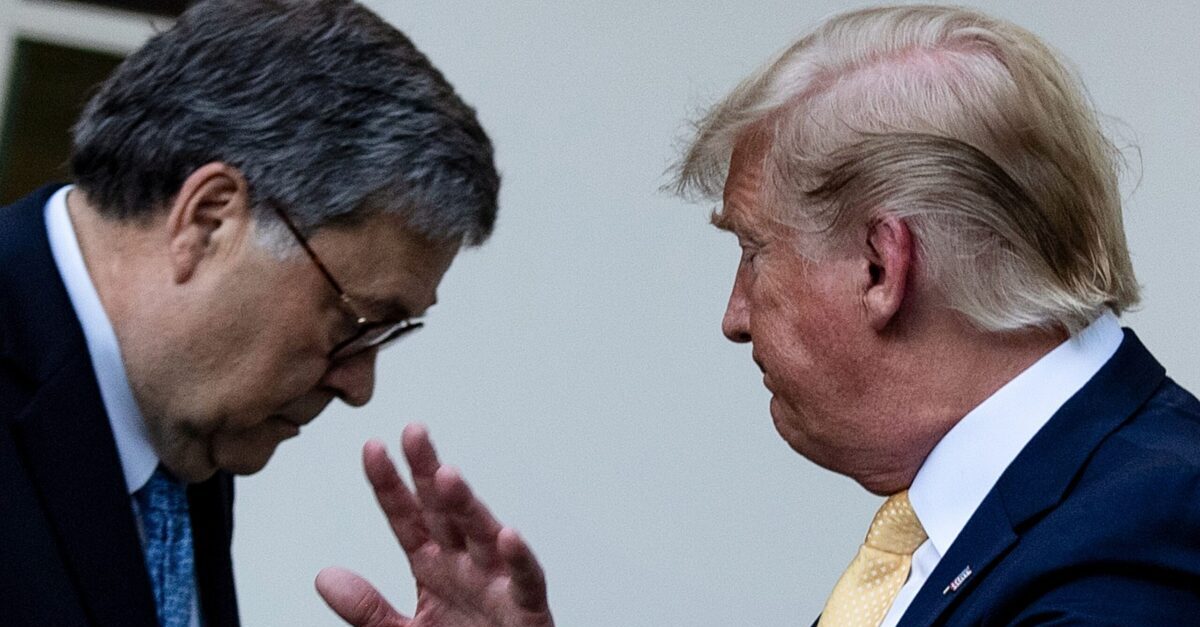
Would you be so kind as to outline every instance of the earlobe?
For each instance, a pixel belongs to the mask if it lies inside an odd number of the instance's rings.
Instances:
[[[173,279],[176,283],[183,283],[191,279],[204,259],[212,255],[218,243],[216,235],[220,233],[243,233],[248,231],[250,216],[248,185],[239,170],[226,164],[214,162],[202,166],[188,176],[171,202],[166,223],[169,253]]]
[[[905,221],[894,216],[885,216],[869,226],[867,236],[867,258],[869,278],[864,297],[864,303],[869,323],[877,331],[881,331],[894,321],[900,312],[908,292],[915,253],[911,233]]]

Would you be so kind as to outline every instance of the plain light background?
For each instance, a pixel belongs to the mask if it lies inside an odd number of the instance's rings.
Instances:
[[[809,625],[860,541],[880,499],[795,455],[774,432],[767,410],[768,397],[746,347],[728,344],[719,333],[719,322],[738,256],[735,240],[706,225],[709,207],[686,204],[658,191],[690,119],[825,15],[862,4],[826,1],[745,0],[725,3],[613,0],[605,3],[441,0],[367,2],[411,37],[476,109],[495,143],[504,181],[499,227],[488,245],[462,254],[448,275],[426,329],[381,356],[375,400],[362,410],[333,406],[298,439],[285,443],[265,471],[239,481],[234,553],[244,625],[340,625],[311,588],[317,570],[333,564],[354,568],[378,584],[401,610],[412,610],[415,594],[403,554],[389,534],[359,468],[359,448],[367,438],[383,438],[394,452],[404,422],[427,422],[445,461],[458,465],[501,520],[520,529],[543,561],[558,623],[566,627],[760,626]],[[1127,230],[1144,296],[1144,308],[1124,319],[1184,386],[1200,391],[1195,316],[1200,215],[1200,2],[968,1],[1031,29],[1074,61],[1122,145],[1135,145],[1125,186]],[[131,50],[151,31],[146,21],[47,3],[0,0],[0,62],[6,64],[14,32],[41,33],[107,49]]]

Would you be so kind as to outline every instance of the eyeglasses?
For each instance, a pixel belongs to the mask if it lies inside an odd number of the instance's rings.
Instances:
[[[328,355],[331,361],[343,361],[372,348],[382,348],[409,333],[424,326],[422,322],[405,319],[397,322],[385,321],[373,321],[362,315],[352,299],[340,285],[319,258],[295,224],[277,203],[269,201],[267,203],[291,233],[313,263],[335,291],[345,312],[351,315],[356,327],[355,331],[351,336],[335,345]]]

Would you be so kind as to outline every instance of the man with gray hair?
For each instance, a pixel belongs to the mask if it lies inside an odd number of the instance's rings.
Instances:
[[[230,557],[233,475],[257,472],[283,440],[295,436],[335,398],[357,407],[371,399],[377,352],[418,327],[458,249],[483,243],[494,224],[499,183],[490,142],[469,107],[410,41],[367,9],[349,0],[203,0],[125,61],[92,98],[74,130],[73,185],[46,187],[0,212],[0,607],[2,625],[224,627],[238,624]]]
[[[737,236],[742,252],[722,329],[731,341],[749,343],[772,398],[769,410],[779,434],[800,454],[888,498],[871,525],[864,544],[828,597],[819,625],[873,625],[1192,624],[1200,610],[1200,401],[1174,383],[1131,331],[1121,329],[1116,318],[1139,300],[1124,235],[1113,145],[1106,139],[1078,81],[1048,47],[1020,26],[955,7],[911,6],[859,10],[831,18],[744,82],[703,118],[678,170],[678,191],[723,199],[713,223]],[[379,460],[369,460],[369,473],[407,550],[423,509]],[[547,614],[493,613],[473,621],[428,621],[420,625],[549,625]],[[388,617],[376,592],[361,587],[360,605]],[[461,544],[461,534],[441,532],[443,549]],[[424,477],[438,470],[413,446]],[[356,622],[368,626],[409,624],[381,619]]]

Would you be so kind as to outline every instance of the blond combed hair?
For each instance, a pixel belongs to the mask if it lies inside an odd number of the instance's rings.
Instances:
[[[1107,309],[1120,313],[1138,302],[1138,290],[1124,236],[1117,176],[1118,151],[1105,135],[1081,83],[1053,51],[1027,30],[972,10],[946,6],[918,5],[865,9],[832,17],[742,84],[698,121],[696,134],[677,167],[676,189],[683,194],[719,197],[734,146],[753,135],[767,138],[761,209],[769,217],[824,234],[823,241],[831,246],[884,212],[904,217],[913,231],[923,271],[946,304],[986,331],[1008,331],[1034,327],[1079,330]]]

